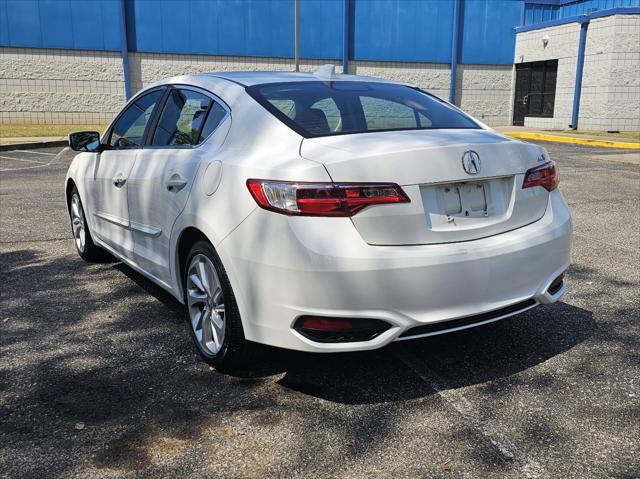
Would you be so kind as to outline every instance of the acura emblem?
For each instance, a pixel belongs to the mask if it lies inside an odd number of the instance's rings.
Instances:
[[[478,153],[472,150],[470,150],[463,153],[462,160],[462,164],[465,172],[471,175],[474,175],[479,173],[481,169],[481,162]]]

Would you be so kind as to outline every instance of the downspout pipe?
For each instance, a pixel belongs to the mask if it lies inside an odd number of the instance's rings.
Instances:
[[[574,90],[572,117],[570,128],[577,131],[578,125],[582,82],[584,65],[584,61],[586,45],[587,33],[590,18],[586,14],[581,21],[581,26],[579,40],[578,53],[576,71],[576,76]]]
[[[458,63],[459,39],[459,34],[461,10],[462,10],[461,5],[462,0],[454,0],[453,23],[453,31],[451,47],[451,61],[449,97],[449,101],[451,104],[455,104],[456,96],[457,69]]]
[[[298,72],[300,71],[300,43],[299,39],[300,29],[300,5],[299,0],[295,0],[294,5],[294,33],[295,37],[294,44],[295,53],[294,51],[295,59],[295,71]]]
[[[342,61],[343,73],[348,75],[349,71],[349,50],[350,28],[350,0],[343,0],[343,56]]]
[[[127,24],[125,4],[125,0],[120,0],[121,26],[121,53],[123,68],[125,99],[127,102],[131,97],[130,69],[129,66],[129,56],[127,32]]]

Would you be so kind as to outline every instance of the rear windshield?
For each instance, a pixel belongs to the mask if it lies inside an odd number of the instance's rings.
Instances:
[[[255,85],[247,88],[247,92],[268,110],[291,128],[306,138],[381,131],[436,129],[476,129],[480,126],[469,118],[438,98],[416,89],[403,85],[369,82],[338,81],[334,82],[310,81],[312,82],[291,82]]]

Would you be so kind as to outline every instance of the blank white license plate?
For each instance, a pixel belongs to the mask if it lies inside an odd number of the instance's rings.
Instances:
[[[487,205],[486,182],[466,182],[462,183],[450,184],[439,187],[438,192],[438,200],[442,213],[448,216],[467,217],[472,217],[485,216],[487,212]]]

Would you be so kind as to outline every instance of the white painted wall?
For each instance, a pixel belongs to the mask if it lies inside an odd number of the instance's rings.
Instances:
[[[0,123],[108,123],[124,104],[124,90],[122,64],[119,52],[107,52],[13,48],[0,48]],[[579,127],[583,129],[604,130],[640,131],[640,15],[616,15],[593,20],[588,30]],[[524,125],[539,128],[566,129],[571,121],[580,24],[574,23],[516,34],[515,63],[558,59],[558,74],[554,118],[527,118]],[[456,104],[489,125],[506,125],[511,123],[513,96],[513,67],[509,65],[458,65]],[[130,75],[133,92],[158,79],[187,72],[250,70],[293,70],[293,59],[138,53],[130,53]],[[450,75],[449,65],[432,63],[351,61],[351,72],[406,82],[448,99]],[[330,61],[322,60],[304,61],[300,64],[303,71],[310,71]],[[550,39],[545,48],[541,38],[546,35]],[[337,71],[341,71],[341,62],[335,62]]]
[[[1,48],[0,53],[0,123],[108,123],[124,104],[124,89],[121,58],[118,53],[83,51]],[[248,70],[294,70],[293,59],[140,53],[130,53],[130,76],[133,93],[158,79],[183,73]],[[510,99],[512,66],[472,65],[460,65],[458,72],[458,104],[475,116],[490,124],[499,125],[509,123]],[[396,81],[407,82],[446,99],[449,93],[450,69],[448,64],[387,62],[368,62],[352,61],[351,73],[381,77]],[[331,60],[302,60],[301,71],[312,71]],[[337,72],[341,72],[341,62],[335,62]]]
[[[640,131],[640,15],[615,15],[607,17],[593,19],[588,27],[578,128],[582,130],[599,130]],[[571,121],[574,93],[580,26],[578,22],[516,34],[515,63],[558,59],[558,72],[554,118],[525,117],[525,126],[552,129],[567,129]],[[549,38],[547,46],[541,41],[545,35]]]
[[[488,125],[495,126],[508,125],[511,121],[511,109],[513,100],[512,93],[512,79],[513,65],[458,65],[456,90],[457,94],[456,104],[464,110]]]
[[[122,61],[118,52],[107,52],[13,48],[0,48],[0,123],[67,124],[98,124],[107,123],[121,107],[124,102],[124,87]]]

